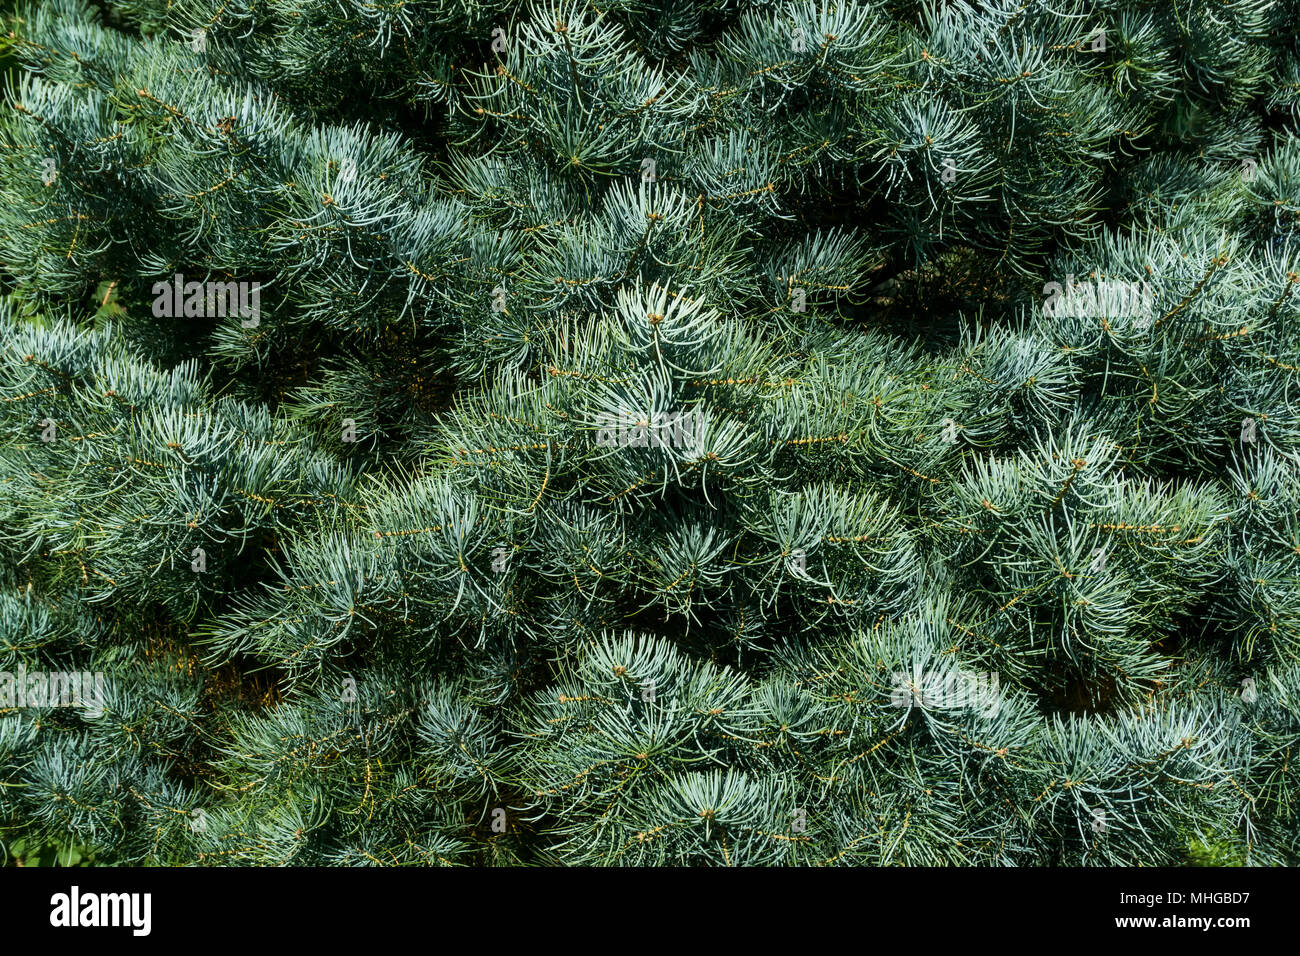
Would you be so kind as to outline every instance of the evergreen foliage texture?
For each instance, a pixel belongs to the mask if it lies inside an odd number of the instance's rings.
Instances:
[[[23,0],[4,14],[0,176],[0,843],[73,847],[99,865],[1295,865],[1300,848],[1300,0],[878,0],[840,3],[685,0]],[[102,674],[92,704],[63,706],[30,675]]]

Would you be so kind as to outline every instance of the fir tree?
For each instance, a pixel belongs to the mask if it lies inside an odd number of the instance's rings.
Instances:
[[[4,21],[8,79],[0,121],[0,836],[88,850],[97,863],[233,865],[1136,865],[1300,861],[1300,297],[1300,5],[1294,0],[835,3],[362,0],[46,0],[20,3]],[[65,702],[49,689],[70,674],[99,676]]]

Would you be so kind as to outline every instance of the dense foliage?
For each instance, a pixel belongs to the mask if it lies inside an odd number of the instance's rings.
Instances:
[[[1300,59],[1299,0],[883,2],[334,0],[48,0],[19,4],[3,29],[11,70],[0,121],[0,673],[103,674],[97,707],[0,696],[0,836],[79,848],[99,864],[1059,864],[1296,863],[1300,848]]]

